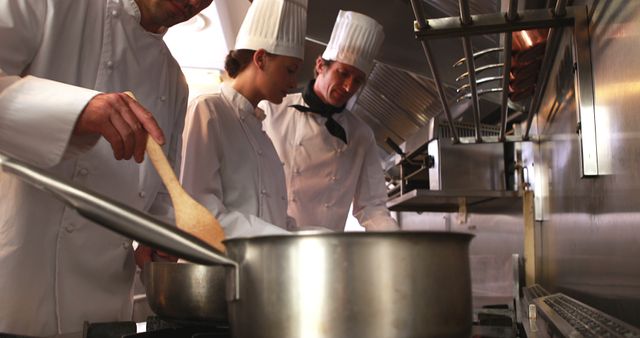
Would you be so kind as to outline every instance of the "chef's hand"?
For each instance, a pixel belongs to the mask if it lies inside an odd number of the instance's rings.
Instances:
[[[147,262],[157,261],[172,262],[177,262],[178,258],[166,253],[154,249],[143,244],[139,244],[134,253],[134,256],[136,264],[142,270]]]
[[[151,135],[160,145],[164,144],[164,136],[153,115],[132,98],[123,93],[97,94],[86,106],[77,121],[74,131],[75,135],[92,134],[100,134],[110,143],[113,150],[114,156],[117,160],[134,158],[138,163],[143,161],[146,147],[147,135]]]

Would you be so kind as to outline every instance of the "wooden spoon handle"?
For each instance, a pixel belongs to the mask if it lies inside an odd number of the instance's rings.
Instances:
[[[184,192],[184,190],[180,184],[162,149],[160,145],[149,135],[147,139],[146,152],[160,176],[170,195],[173,197]]]
[[[184,192],[160,145],[148,134],[146,146],[146,152],[160,176],[168,191],[172,199]],[[137,100],[134,94],[130,91],[126,91],[125,94],[136,100]]]

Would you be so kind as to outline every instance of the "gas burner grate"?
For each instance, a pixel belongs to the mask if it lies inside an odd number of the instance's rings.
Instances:
[[[206,321],[196,320],[172,319],[154,316],[147,317],[146,326],[146,331],[154,331],[166,329],[189,328],[195,328],[203,330],[212,331],[229,332],[229,326],[228,322],[211,320]]]
[[[228,323],[217,321],[201,321],[175,320],[152,316],[147,318],[146,327],[146,332],[123,336],[123,338],[230,338],[231,336]]]
[[[538,284],[533,285],[525,288],[524,291],[525,296],[528,300],[533,301],[533,299],[540,298],[540,297],[549,296],[550,294],[548,291]]]
[[[582,303],[563,294],[559,293],[548,296],[535,299],[534,302],[544,317],[551,322],[556,329],[560,332],[562,336],[571,337],[620,337],[625,338],[640,337],[640,330],[630,325]]]
[[[218,332],[204,331],[199,328],[167,328],[159,330],[153,331],[122,336],[122,338],[231,338],[230,333],[226,332]]]

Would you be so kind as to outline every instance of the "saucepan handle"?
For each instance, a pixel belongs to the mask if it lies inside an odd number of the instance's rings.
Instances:
[[[155,219],[144,213],[91,191],[50,175],[42,170],[0,154],[0,166],[3,171],[11,173],[28,183],[36,187],[49,192],[75,209],[83,216],[117,233],[145,244],[165,251],[182,258],[201,264],[221,264],[234,267],[237,275],[238,264],[217,251],[212,247],[201,240],[181,230],[176,227]]]

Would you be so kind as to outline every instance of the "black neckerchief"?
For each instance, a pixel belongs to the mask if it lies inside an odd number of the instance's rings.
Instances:
[[[338,138],[347,144],[347,139],[346,132],[342,126],[335,121],[332,117],[333,114],[337,114],[342,112],[346,105],[339,107],[326,104],[316,95],[313,89],[316,80],[311,80],[307,85],[303,91],[302,96],[308,107],[300,105],[292,105],[288,106],[303,112],[309,112],[318,114],[326,118],[325,126],[330,134]]]

